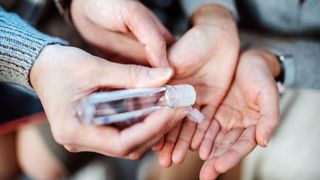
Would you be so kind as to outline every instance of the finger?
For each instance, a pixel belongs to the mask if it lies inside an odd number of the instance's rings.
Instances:
[[[127,156],[124,158],[131,160],[137,160],[141,158],[146,152],[150,150],[152,146],[154,146],[161,138],[162,140],[164,136],[162,134],[158,134],[158,135],[141,146],[137,148],[137,149],[132,152]]]
[[[130,30],[144,46],[147,54],[148,59],[152,67],[164,67],[169,66],[167,57],[166,44],[166,40],[162,35],[161,31],[153,20],[149,15],[149,10],[140,3],[132,0],[130,5],[128,5],[128,10],[131,14],[124,19],[127,26]]]
[[[209,159],[204,162],[202,166],[200,171],[200,175],[199,175],[201,180],[215,180],[218,176],[220,173],[215,170],[215,162],[216,158],[211,158],[213,159]]]
[[[63,145],[66,150],[71,153],[88,152],[92,152],[105,155],[105,156],[116,157],[120,157],[113,154],[105,153],[107,152],[100,151],[95,148],[90,147],[86,146],[79,145],[75,144],[66,144],[64,145]]]
[[[191,121],[186,118],[183,122],[178,139],[175,147],[174,148],[172,156],[172,159],[175,164],[179,164],[182,163],[186,156],[190,147],[191,140],[193,135],[196,128],[196,123],[193,121]]]
[[[192,139],[191,145],[191,149],[195,150],[199,148],[201,143],[202,142],[205,135],[207,131],[207,130],[210,126],[211,121],[213,116],[214,110],[215,112],[214,107],[209,106],[205,106],[201,111],[203,114],[205,118],[202,122],[198,123],[197,126],[195,133]]]
[[[179,132],[181,128],[181,123],[178,125],[166,135],[165,139],[165,143],[163,147],[160,152],[159,157],[159,164],[164,167],[170,167],[172,163],[172,153],[179,135]]]
[[[147,66],[149,65],[146,54],[145,50],[142,44],[136,39],[124,34],[103,29],[101,33],[97,32],[92,38],[90,37],[87,38],[91,43],[93,46],[99,48],[99,53],[101,53],[101,57],[114,61],[118,59],[119,60],[125,60],[122,62],[129,64],[137,64]]]
[[[100,65],[97,70],[97,79],[99,86],[119,88],[126,88],[149,87],[157,87],[162,85],[166,83],[173,75],[173,71],[169,68],[151,68],[135,65],[126,65],[115,63],[103,61],[98,64]]]
[[[138,147],[141,146],[160,134],[164,135],[168,129],[168,125],[173,116],[177,121],[181,118],[185,117],[187,113],[182,109],[175,110],[171,109],[162,109],[151,114],[143,121],[135,124],[127,128],[120,131],[114,128],[106,126],[98,126],[84,127],[77,137],[72,142],[81,146],[92,147],[95,151],[104,152],[104,154],[113,154],[119,156],[126,156]]]
[[[70,153],[87,152],[93,152],[101,154],[112,157],[117,157],[126,159],[131,160],[137,160],[141,158],[150,148],[150,147],[158,141],[163,136],[158,136],[149,141],[145,144],[132,152],[129,154],[125,156],[121,156],[117,154],[112,154],[104,152],[106,151],[99,150],[93,147],[84,146],[73,144],[67,144],[63,145],[67,151],[72,152]]]
[[[207,160],[212,150],[215,139],[220,129],[219,123],[215,120],[213,121],[212,121],[208,130],[206,133],[204,138],[201,144],[199,151],[199,155],[202,160]]]
[[[158,141],[159,142],[155,144],[152,148],[153,151],[160,151],[163,147],[165,142],[165,138],[164,137],[162,138]]]
[[[256,136],[257,141],[259,145],[263,147],[267,146],[268,143],[274,131],[279,124],[280,120],[279,95],[278,89],[276,87],[275,83],[265,86],[265,87],[260,94],[259,98],[259,102],[258,102],[261,108],[261,115],[262,115],[257,125]]]
[[[144,144],[151,139],[156,136],[163,136],[181,121],[186,116],[188,112],[184,109],[163,109],[153,113],[142,122],[136,124],[131,127],[131,129],[126,129],[120,133],[124,138],[125,143],[132,146],[136,146],[136,144],[141,145],[139,144]],[[136,141],[136,143],[133,142]],[[139,134],[141,135],[136,135]]]
[[[225,153],[221,156],[217,158],[215,164],[215,168],[218,172],[223,173],[235,166],[240,162],[242,158],[243,158],[248,154],[255,148],[257,144],[255,138],[255,126],[251,126],[243,131],[241,135],[234,145]]]
[[[150,11],[148,11],[150,16],[153,20],[155,24],[158,28],[160,32],[166,41],[166,42],[168,45],[172,44],[175,40],[175,39],[171,33],[169,31],[161,22],[155,15],[155,14]]]
[[[237,141],[243,131],[243,128],[235,128],[225,133],[225,134],[221,143],[220,143],[216,145],[215,143],[215,149],[214,156],[220,156],[229,150],[232,145]]]
[[[208,86],[195,86],[196,91],[198,96],[197,97],[196,103],[199,104],[204,104],[209,105],[213,110],[213,114],[216,111],[224,97],[227,91],[223,89],[218,87],[215,87],[212,85],[211,84],[209,89]]]
[[[221,172],[216,169],[216,159],[224,153],[230,148],[239,137],[241,135],[242,129],[238,128],[239,129],[234,129],[229,131],[229,132],[220,131],[217,136],[214,143],[214,146],[209,158],[205,161],[201,169],[200,174],[200,178],[203,179],[215,179]]]
[[[112,31],[108,29],[102,28],[90,21],[85,21],[86,24],[83,25],[87,27],[88,32],[95,32],[93,33],[83,33],[82,36],[93,46],[99,48],[103,54],[107,57],[116,55],[122,57],[120,58],[129,59],[136,64],[146,64],[146,53],[144,48],[142,44],[136,39],[132,37],[122,33]],[[81,34],[81,28],[80,31]]]

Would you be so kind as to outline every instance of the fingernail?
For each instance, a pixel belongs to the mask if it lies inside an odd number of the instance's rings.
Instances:
[[[265,148],[267,146],[270,140],[270,136],[269,138],[267,134],[265,137],[264,144]]]
[[[168,79],[172,76],[173,72],[171,68],[151,68],[153,69],[149,70],[149,73],[150,77],[160,79]]]

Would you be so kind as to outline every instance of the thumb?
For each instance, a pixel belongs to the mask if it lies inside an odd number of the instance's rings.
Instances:
[[[279,124],[280,123],[280,119],[279,96],[278,90],[275,84],[269,84],[266,89],[262,90],[260,95],[259,104],[261,108],[261,113],[262,115],[257,125],[256,132],[256,139],[259,145],[263,147],[267,146],[268,143],[273,133]]]
[[[138,65],[127,65],[110,62],[104,65],[107,65],[102,67],[100,73],[97,77],[99,77],[99,85],[103,87],[124,88],[129,88],[150,87],[156,87],[164,85],[168,80],[172,77],[173,73],[172,69],[167,67],[165,68],[151,68]]]

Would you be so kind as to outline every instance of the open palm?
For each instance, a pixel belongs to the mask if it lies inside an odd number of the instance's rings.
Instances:
[[[278,93],[272,73],[269,69],[268,63],[258,55],[243,55],[241,61],[237,70],[234,82],[231,87],[228,94],[219,107],[215,115],[215,118],[224,130],[228,130],[239,127],[248,127],[255,124],[262,123],[261,125],[277,125],[273,122],[278,120]]]
[[[165,140],[165,144],[160,153],[160,164],[164,166],[170,166],[172,160],[176,163],[182,162],[190,146],[193,149],[197,149],[200,145],[212,119],[214,113],[229,89],[238,59],[239,41],[238,42],[236,31],[223,29],[223,27],[205,23],[196,25],[180,38],[169,50],[169,59],[175,70],[175,77],[168,83],[176,84],[187,83],[193,85],[197,92],[197,98],[196,107],[205,115],[205,120],[199,124],[186,120],[173,131],[168,134]],[[222,37],[229,37],[226,39],[219,39]]]
[[[272,133],[279,123],[279,95],[276,84],[274,80],[270,64],[261,54],[256,51],[249,51],[241,56],[240,62],[236,72],[235,79],[228,94],[219,107],[201,145],[199,153],[201,158],[206,160],[202,168],[200,175],[201,179],[215,179],[218,174],[222,173],[235,166],[241,159],[255,148],[257,143],[266,147]]]

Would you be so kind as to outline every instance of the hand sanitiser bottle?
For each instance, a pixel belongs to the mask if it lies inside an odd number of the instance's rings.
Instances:
[[[83,122],[87,124],[102,125],[115,124],[123,122],[134,122],[161,108],[178,108],[182,107],[187,109],[189,111],[188,118],[199,123],[205,118],[197,109],[192,108],[196,100],[196,92],[192,85],[184,84],[180,84],[182,85],[167,86],[156,88],[143,88],[122,90],[107,92],[101,92],[93,93],[82,101],[77,112],[78,115]]]

